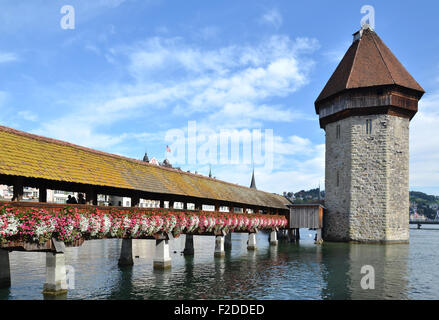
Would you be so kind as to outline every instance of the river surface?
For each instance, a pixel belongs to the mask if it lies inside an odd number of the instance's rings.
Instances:
[[[67,295],[57,299],[288,299],[439,299],[439,227],[426,225],[422,230],[410,229],[410,245],[377,245],[328,243],[318,246],[313,243],[314,232],[301,228],[301,244],[281,243],[277,247],[269,246],[268,235],[261,232],[257,234],[258,248],[256,252],[246,251],[247,234],[232,234],[232,250],[223,258],[213,258],[215,237],[194,236],[195,257],[184,257],[181,253],[184,247],[184,235],[170,242],[173,269],[165,271],[153,270],[154,240],[134,240],[134,267],[118,268],[121,240],[115,239],[86,241],[80,248],[67,248],[66,262],[74,272],[74,289],[70,289]],[[43,299],[42,288],[45,281],[45,253],[12,252],[10,256],[12,286],[8,289],[0,289],[0,299]],[[375,289],[361,289],[361,280],[366,274],[360,273],[363,265],[373,266],[375,275]]]

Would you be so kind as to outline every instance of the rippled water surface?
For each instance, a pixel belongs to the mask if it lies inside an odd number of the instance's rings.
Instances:
[[[122,240],[99,240],[87,241],[80,248],[67,248],[66,261],[75,269],[75,289],[71,289],[67,295],[58,298],[66,299],[364,299],[439,299],[439,229],[411,230],[410,245],[362,245],[327,243],[321,246],[314,245],[312,231],[301,230],[303,240],[298,244],[280,243],[278,247],[269,247],[267,234],[258,233],[258,249],[255,253],[246,250],[247,234],[233,234],[233,249],[223,258],[214,258],[214,237],[195,236],[195,257],[185,257],[181,254],[184,244],[184,235],[171,242],[172,269],[167,271],[153,271],[152,260],[154,252],[154,240],[134,240],[135,266],[119,268],[117,264]],[[0,299],[45,299],[41,293],[45,278],[45,253],[12,252],[10,256],[12,285],[10,289],[0,289]],[[376,281],[374,290],[362,290],[360,284],[362,275],[360,270],[363,265],[374,266]]]

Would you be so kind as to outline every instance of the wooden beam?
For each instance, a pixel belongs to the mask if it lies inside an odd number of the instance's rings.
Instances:
[[[131,197],[131,207],[138,207],[140,203],[140,199],[139,195],[135,195]]]
[[[42,203],[48,202],[47,201],[47,188],[45,187],[40,187],[39,190],[39,202]]]
[[[93,188],[89,188],[89,189],[86,193],[86,204],[91,205],[97,205],[97,194],[95,189]]]
[[[14,179],[13,186],[13,196],[12,201],[16,201],[18,202],[22,200],[23,199],[24,191],[23,182],[23,178],[19,177],[17,177]]]

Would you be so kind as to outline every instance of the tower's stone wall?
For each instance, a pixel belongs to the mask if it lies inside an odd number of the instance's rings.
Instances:
[[[327,210],[324,220],[323,236],[325,240],[342,241],[349,241],[349,223],[350,201],[350,191],[351,147],[350,127],[346,119],[328,124],[325,128],[326,136],[326,150],[325,155],[326,159],[325,172],[325,206]],[[337,137],[337,126],[340,125],[340,138]],[[337,186],[337,173],[339,181]]]
[[[326,192],[325,203],[327,210],[324,235],[325,240],[340,241],[381,242],[396,241],[408,241],[409,187],[408,183],[409,169],[409,119],[390,115],[369,115],[367,116],[353,116],[326,125],[326,173],[325,188]],[[372,120],[372,131],[369,135],[366,131],[366,123],[367,119]],[[341,133],[337,137],[337,129]]]

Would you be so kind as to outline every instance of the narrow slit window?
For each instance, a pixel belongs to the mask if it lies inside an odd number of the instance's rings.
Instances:
[[[339,186],[340,182],[339,170],[338,172],[337,170],[336,177],[336,182],[337,188]]]
[[[372,132],[372,121],[371,119],[367,119],[366,122],[366,134],[370,135]]]
[[[340,125],[337,125],[336,128],[336,138],[339,139],[340,139],[340,135],[341,131]]]

